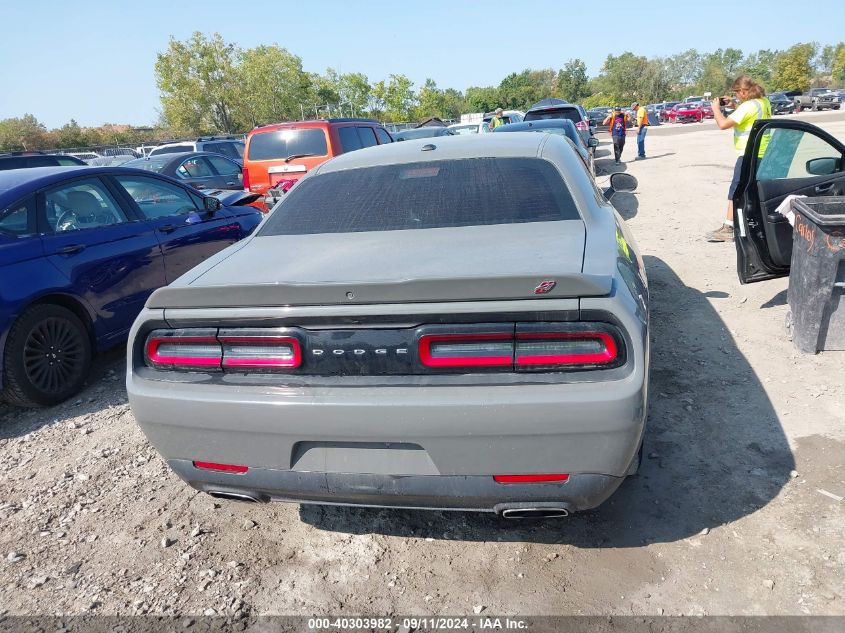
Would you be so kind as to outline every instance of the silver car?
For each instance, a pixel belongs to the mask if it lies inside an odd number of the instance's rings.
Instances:
[[[600,505],[638,467],[645,424],[649,368],[648,293],[642,261],[622,219],[598,189],[569,143],[559,136],[515,132],[471,138],[457,136],[398,143],[345,154],[314,169],[283,199],[253,236],[216,255],[150,297],[130,334],[127,384],[131,408],[145,434],[175,472],[191,486],[224,499],[487,511],[511,517],[560,516]]]

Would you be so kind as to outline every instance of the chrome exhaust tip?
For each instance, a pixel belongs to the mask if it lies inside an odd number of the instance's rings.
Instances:
[[[247,493],[224,491],[206,491],[213,497],[219,499],[228,500],[251,503],[256,503],[265,502],[265,500],[259,497]]]
[[[540,508],[509,508],[502,510],[500,514],[504,518],[517,520],[522,519],[531,519],[560,518],[567,517],[570,513],[568,509],[561,507],[554,508],[550,507],[542,507]]]

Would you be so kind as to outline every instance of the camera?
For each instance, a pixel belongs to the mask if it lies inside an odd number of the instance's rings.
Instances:
[[[726,106],[730,105],[732,100],[730,97],[726,97],[722,96],[723,97],[719,97],[719,102],[720,106]]]

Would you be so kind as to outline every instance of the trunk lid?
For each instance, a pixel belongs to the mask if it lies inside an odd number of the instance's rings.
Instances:
[[[265,236],[255,237],[223,258],[216,258],[194,269],[168,287],[158,290],[148,302],[149,307],[185,308],[428,302],[600,296],[611,292],[611,276],[582,274],[586,228],[580,220],[377,232]]]

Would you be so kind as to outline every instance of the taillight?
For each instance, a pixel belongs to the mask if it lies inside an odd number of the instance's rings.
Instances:
[[[588,122],[584,121],[580,121],[576,122],[575,127],[579,130],[588,130],[589,126]]]
[[[148,365],[158,369],[201,369],[207,371],[219,371],[222,358],[222,347],[216,337],[216,329],[209,330],[154,330],[147,338],[145,348],[145,358]]]
[[[275,335],[260,331],[254,331],[246,333],[242,330],[220,330],[218,337],[223,346],[222,365],[224,369],[292,369],[300,366],[302,361],[301,346],[298,340],[293,336]]]
[[[283,193],[287,193],[293,186],[297,181],[297,179],[285,179],[277,182],[273,187],[279,189]]]
[[[156,330],[150,333],[145,342],[144,355],[146,364],[152,368],[182,371],[271,371],[296,369],[302,364],[301,342],[294,336],[271,329],[240,328],[236,329],[202,329]]]
[[[249,171],[245,166],[242,170],[243,187],[245,191],[250,191],[250,182]]]
[[[618,359],[617,345],[612,335],[604,331],[576,331],[572,332],[517,332],[516,339],[515,361],[516,367],[561,367],[581,365],[586,366],[596,366],[612,364]]]
[[[438,334],[425,334],[420,337],[418,346],[420,362],[427,367],[437,368],[452,367],[510,367],[513,362],[513,334],[509,332],[496,333]]]

